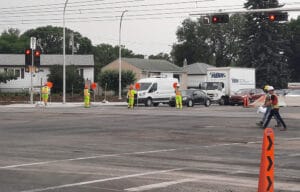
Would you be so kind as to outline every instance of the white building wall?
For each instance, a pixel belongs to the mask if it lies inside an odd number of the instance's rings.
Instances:
[[[18,79],[9,81],[6,83],[0,83],[0,91],[5,92],[19,92],[26,91],[30,88],[31,80],[31,73],[28,73],[24,72],[24,77],[22,80],[21,75],[21,71],[22,67],[16,67],[12,68],[8,67],[4,67],[8,69],[20,70],[20,75]],[[47,82],[47,75],[50,74],[49,68],[45,67],[43,69],[42,67],[42,72],[36,73],[33,74],[33,87],[37,87],[40,86],[46,82]],[[83,70],[83,76],[85,80],[87,79],[92,81],[90,82],[94,82],[94,68],[92,67],[84,67]],[[3,72],[5,68],[0,68],[0,71]]]

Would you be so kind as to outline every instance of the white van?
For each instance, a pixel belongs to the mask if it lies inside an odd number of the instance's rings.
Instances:
[[[149,78],[141,79],[137,82],[140,84],[140,88],[138,91],[138,101],[139,105],[141,103],[145,104],[145,106],[158,106],[160,102],[161,103],[169,103],[170,97],[174,96],[175,92],[173,86],[174,83],[178,83],[178,79],[174,78],[163,78],[160,77],[156,78]]]

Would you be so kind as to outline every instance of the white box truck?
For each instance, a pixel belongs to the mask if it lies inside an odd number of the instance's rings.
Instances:
[[[141,79],[137,82],[140,84],[140,88],[138,91],[138,95],[137,99],[139,104],[143,103],[146,106],[157,106],[160,104],[158,103],[163,103],[168,104],[171,97],[175,95],[175,92],[173,86],[174,83],[178,83],[178,79],[174,78],[170,78],[155,77],[151,78],[147,78]]]
[[[206,90],[207,94],[212,101],[221,104],[219,105],[229,104],[229,97],[235,92],[240,89],[251,88],[255,88],[256,84],[255,69],[253,68],[247,68],[227,67],[223,67],[217,68],[207,68],[207,75],[206,82],[200,83],[200,89]]]

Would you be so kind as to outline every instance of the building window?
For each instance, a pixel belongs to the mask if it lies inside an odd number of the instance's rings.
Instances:
[[[24,79],[25,72],[24,68],[21,68],[21,79]]]
[[[19,78],[20,76],[20,69],[15,69],[15,76]]]

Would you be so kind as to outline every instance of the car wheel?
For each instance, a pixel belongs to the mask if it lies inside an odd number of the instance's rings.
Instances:
[[[193,104],[193,99],[192,101],[191,99],[187,101],[187,107],[193,107],[194,103]]]
[[[209,107],[211,105],[211,101],[208,99],[206,100],[204,105],[207,107]]]
[[[154,108],[155,107],[159,106],[159,103],[153,103]]]
[[[146,101],[145,105],[149,107],[152,106],[152,99],[150,98],[149,97]]]
[[[219,105],[225,105],[225,100],[223,96],[219,101]]]

